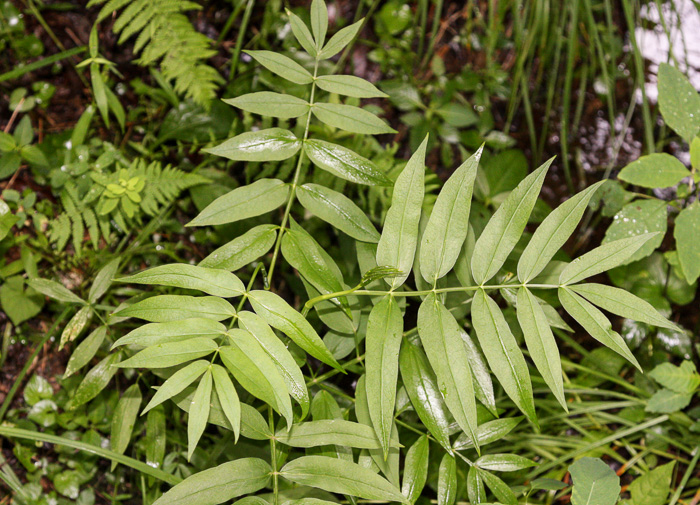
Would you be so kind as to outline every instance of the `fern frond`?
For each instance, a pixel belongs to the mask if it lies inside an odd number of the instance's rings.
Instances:
[[[152,216],[156,214],[161,206],[171,203],[184,190],[199,184],[209,182],[208,179],[198,175],[184,172],[171,166],[161,167],[159,163],[154,162],[142,169],[145,175],[147,182],[142,196],[141,207],[145,213]]]

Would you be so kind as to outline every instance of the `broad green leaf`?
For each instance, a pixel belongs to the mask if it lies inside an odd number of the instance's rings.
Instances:
[[[415,443],[408,450],[406,455],[401,492],[408,500],[412,505],[420,497],[427,479],[429,460],[429,441],[427,436],[423,435],[417,439]]]
[[[488,454],[481,457],[473,463],[480,469],[501,472],[512,472],[531,467],[536,466],[536,462],[521,456],[513,454]]]
[[[686,177],[690,175],[690,171],[675,157],[665,153],[655,153],[645,156],[643,156],[624,167],[617,177],[626,182],[634,185],[652,189],[669,187],[674,186]]]
[[[93,315],[93,311],[92,307],[87,305],[82,307],[75,313],[62,332],[59,344],[59,350],[63,348],[65,344],[74,340],[78,337],[89,323]]]
[[[464,344],[468,357],[472,374],[475,394],[477,398],[489,411],[495,415],[497,414],[493,384],[488,367],[481,352],[471,338],[468,333],[461,328],[460,335]]]
[[[427,135],[419,148],[411,157],[394,184],[391,206],[387,213],[382,233],[377,248],[377,265],[394,267],[403,273],[387,281],[393,289],[400,287],[405,281],[409,274],[414,261],[417,243],[419,224],[424,195],[425,158],[428,140]]]
[[[280,475],[286,479],[301,485],[306,485],[322,489],[329,492],[346,494],[370,500],[397,501],[403,503],[408,503],[406,499],[395,486],[372,471],[364,468],[352,462],[339,459],[321,456],[303,456],[288,463],[281,469]]]
[[[110,442],[111,450],[120,454],[123,454],[129,444],[136,421],[142,398],[141,392],[138,384],[133,384],[124,392],[119,400],[112,416]],[[112,471],[116,465],[113,461]]]
[[[144,409],[141,414],[142,415],[169,399],[178,394],[200,377],[207,369],[210,363],[205,360],[199,360],[191,363],[177,371],[164,382],[158,389],[156,393]]]
[[[361,28],[363,23],[364,18],[353,24],[343,28],[334,34],[320,52],[319,59],[327,59],[331,58],[346,47],[355,37]]]
[[[254,337],[247,331],[234,329],[229,332],[231,345],[222,347],[219,352],[225,366],[229,369],[241,386],[257,397],[266,402],[285,418],[288,428],[293,424],[293,410],[285,382],[272,360]]]
[[[322,122],[332,127],[347,131],[353,133],[372,135],[392,133],[397,132],[384,121],[365,109],[350,105],[327,103],[315,103],[312,108],[313,115]]]
[[[137,302],[115,313],[119,317],[134,317],[146,320],[150,322],[168,322],[194,318],[203,318],[218,321],[229,319],[235,315],[235,310],[231,304],[222,298],[211,296],[203,296],[199,297],[180,295],[158,295]]]
[[[542,377],[564,410],[568,411],[564,394],[563,385],[562,371],[559,351],[546,316],[541,306],[533,294],[526,287],[522,287],[518,290],[517,301],[517,317],[525,339],[531,357]]]
[[[401,349],[399,359],[401,376],[408,396],[416,412],[424,425],[439,444],[448,452],[452,452],[450,440],[450,418],[434,374],[430,367],[427,359],[423,352],[416,346],[405,342]]]
[[[227,298],[239,296],[245,292],[245,287],[237,276],[227,271],[182,263],[158,266],[143,271],[136,274],[118,279],[121,282],[139,284],[168,286],[201,291],[211,295]]]
[[[559,283],[563,285],[573,284],[587,278],[614,268],[624,263],[641,247],[651,239],[657,236],[659,233],[650,233],[619,240],[602,245],[577,258],[566,266],[559,276]]]
[[[523,283],[527,283],[541,273],[556,253],[566,242],[575,229],[587,207],[590,200],[604,181],[600,181],[569,199],[549,214],[539,226],[528,243],[519,260],[517,270],[519,280]]]
[[[681,211],[675,219],[674,236],[675,240],[682,272],[688,284],[693,284],[700,276],[700,205],[697,201],[692,204]]]
[[[216,338],[226,332],[226,327],[222,324],[211,319],[199,318],[193,318],[161,323],[150,323],[139,327],[119,339],[113,344],[112,349],[125,345],[136,345],[140,347],[147,347],[158,344],[181,341],[194,337],[201,337]]]
[[[468,233],[470,208],[474,183],[483,147],[468,159],[455,171],[442,188],[434,206],[423,235],[420,250],[420,268],[423,278],[430,284],[434,284],[438,279],[443,277],[454,267]]]
[[[671,461],[650,471],[635,479],[629,486],[629,491],[634,505],[666,505],[668,496],[671,491],[672,480],[675,461]]]
[[[694,363],[688,360],[684,360],[679,367],[669,363],[663,363],[655,367],[648,375],[658,383],[667,388],[680,393],[694,393],[700,386],[700,376],[697,372]]]
[[[700,131],[700,97],[697,91],[681,71],[663,62],[659,67],[658,77],[659,107],[665,122],[685,140],[689,143]]]
[[[476,441],[475,430],[477,426],[477,411],[471,369],[469,365],[469,358],[461,337],[462,329],[450,312],[437,298],[436,293],[432,293],[425,298],[418,311],[417,329],[425,352],[437,378],[438,386],[448,408],[460,427],[475,443],[478,452],[479,448]]]
[[[610,322],[602,312],[567,287],[563,287],[558,290],[560,302],[566,311],[595,339],[607,347],[621,355],[641,371],[641,367],[623,339],[618,333],[613,330]]]
[[[260,179],[248,185],[237,188],[218,198],[210,204],[195,218],[185,226],[195,226],[219,225],[233,222],[264,214],[277,208],[287,201],[289,191],[289,187],[278,179]]]
[[[536,202],[545,177],[553,159],[550,159],[539,168],[523,180],[509,195],[492,216],[476,243],[471,264],[473,278],[477,284],[482,285],[496,274],[500,269],[520,238],[526,226]]]
[[[581,295],[589,301],[607,311],[622,317],[659,327],[663,327],[680,331],[679,327],[664,317],[648,302],[623,289],[596,283],[588,283],[569,286],[571,290]]]
[[[157,407],[149,412],[146,419],[146,431],[145,446],[146,463],[150,466],[157,468],[162,467],[166,449],[167,436],[165,415],[163,407]]]
[[[302,205],[310,212],[350,236],[360,241],[377,243],[380,236],[374,226],[364,212],[351,200],[342,194],[320,185],[309,183],[297,188],[296,195]]]
[[[475,294],[472,304],[472,322],[477,334],[479,342],[491,369],[496,376],[508,395],[532,423],[537,424],[531,383],[527,365],[520,349],[500,309],[494,300],[487,296],[484,290],[478,289]]]
[[[243,52],[255,59],[259,63],[272,72],[288,80],[297,84],[310,84],[314,79],[312,75],[303,67],[292,59],[277,52],[262,50],[244,50]]]
[[[118,270],[120,262],[120,258],[118,257],[104,265],[98,272],[89,291],[88,300],[91,304],[97,302],[106,292],[113,280],[114,276]]]
[[[667,203],[661,200],[653,199],[637,200],[624,206],[614,217],[613,221],[606,231],[602,244],[654,232],[659,232],[633,254],[624,263],[630,263],[641,259],[651,254],[662,242],[667,229]]]
[[[148,347],[130,358],[120,363],[116,366],[123,368],[165,368],[178,365],[210,354],[218,348],[218,344],[211,339],[203,337],[196,337],[184,341],[159,344]]]
[[[486,502],[486,491],[482,480],[476,467],[472,466],[469,469],[467,477],[467,491],[470,502],[478,504]]]
[[[364,79],[355,76],[347,75],[325,75],[316,78],[316,85],[320,88],[326,91],[342,95],[360,98],[374,98],[376,97],[385,98],[389,96],[381,91],[372,84]]]
[[[63,376],[65,379],[87,364],[95,355],[104,341],[107,331],[107,326],[102,325],[94,330],[76,347],[68,361],[65,372]]]
[[[271,475],[271,469],[268,463],[258,458],[241,458],[194,474],[175,486],[155,501],[153,505],[217,505],[242,495],[255,492],[267,486]]]
[[[47,279],[35,278],[33,279],[28,279],[27,284],[33,289],[49,297],[61,302],[85,305],[85,301],[73,293],[60,283]]]
[[[571,501],[572,505],[614,505],[618,500],[621,489],[619,479],[614,470],[601,460],[597,458],[584,457],[572,464],[569,469],[573,482]]]
[[[314,397],[311,404],[311,413],[313,421],[332,420],[344,420],[344,416],[342,411],[335,399],[327,390],[320,390]],[[350,447],[337,445],[326,445],[306,452],[310,455],[320,455],[353,461],[353,452]],[[369,429],[372,434],[372,438],[375,442],[375,446],[379,445],[370,427],[364,424],[362,428]]]
[[[218,268],[232,271],[236,271],[259,258],[268,252],[274,244],[277,236],[277,226],[270,224],[262,224],[251,229],[242,235],[221,246],[200,262],[200,266],[214,268]]]
[[[298,117],[308,112],[309,108],[309,103],[297,97],[291,95],[265,91],[246,94],[232,99],[224,99],[223,102],[251,113],[285,119],[294,118]]]
[[[316,47],[320,50],[323,46],[326,36],[328,24],[328,14],[326,5],[324,0],[312,0],[310,12],[311,26],[312,32],[316,43]]]
[[[476,430],[476,438],[481,447],[501,439],[513,430],[521,421],[523,417],[511,417],[509,418],[496,419],[479,425]],[[453,446],[455,450],[464,450],[473,448],[473,442],[463,432],[457,439]]]
[[[298,152],[303,143],[290,131],[282,128],[270,128],[251,132],[246,132],[236,136],[214,147],[203,149],[204,152],[236,161],[281,161],[289,158]]]
[[[309,409],[310,402],[305,380],[302,372],[284,343],[278,338],[268,324],[257,314],[247,311],[240,311],[239,316],[239,323],[244,328],[255,338],[275,364],[286,384],[288,392],[300,405],[302,409],[302,418],[306,416]]]
[[[367,324],[365,348],[365,357],[366,377],[365,388],[369,413],[372,423],[385,454],[388,453],[394,418],[396,391],[396,386],[398,378],[398,359],[403,331],[403,318],[395,298],[387,296],[372,308]]]
[[[310,355],[335,368],[342,371],[342,367],[336,361],[316,332],[300,313],[295,310],[280,297],[272,292],[259,290],[249,292],[249,300],[256,313],[271,326],[281,331]]]
[[[456,462],[454,456],[449,454],[445,454],[442,459],[439,467],[438,476],[437,505],[453,505],[455,502],[457,491],[457,484]]]
[[[530,484],[531,489],[536,490],[558,491],[568,487],[565,483],[558,480],[547,478],[535,478]]]
[[[495,496],[500,504],[507,505],[517,505],[518,501],[514,493],[506,483],[498,477],[487,471],[481,469],[477,469],[480,480],[488,486]]]
[[[691,165],[694,169],[696,173],[700,170],[700,136],[696,136],[690,144],[690,159]]]
[[[359,184],[387,186],[392,183],[383,172],[371,161],[344,147],[328,142],[312,139],[303,142],[305,152],[314,165],[339,177]]]
[[[663,413],[668,414],[680,411],[688,406],[693,396],[693,393],[681,393],[664,388],[658,391],[649,399],[645,411],[653,413]]]
[[[198,385],[193,398],[189,411],[187,431],[188,437],[188,445],[187,458],[189,462],[206,427],[209,415],[211,394],[212,390],[212,377],[211,368],[208,366]]]
[[[241,407],[238,395],[234,385],[225,369],[218,364],[214,364],[211,369],[215,390],[219,400],[223,412],[233,429],[235,440],[237,443],[240,432],[241,418]]]
[[[278,441],[286,445],[304,448],[328,445],[337,445],[356,448],[377,449],[381,447],[371,427],[341,419],[331,419],[327,420],[316,420],[293,425],[290,431],[286,433],[281,430],[277,432],[276,436]]]
[[[290,20],[290,24],[294,35],[298,42],[311,57],[315,58],[318,53],[313,37],[307,26],[301,18],[287,9],[286,12]]]
[[[66,410],[72,410],[86,403],[96,397],[107,385],[117,371],[117,367],[112,365],[117,364],[121,357],[120,353],[115,353],[107,356],[90,370],[85,376],[72,397],[66,406]]]

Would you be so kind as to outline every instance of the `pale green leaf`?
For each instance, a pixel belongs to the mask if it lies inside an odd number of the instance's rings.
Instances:
[[[81,368],[89,363],[99,349],[105,338],[107,331],[107,327],[103,325],[98,327],[93,331],[76,347],[68,361],[63,377],[67,378]]]
[[[211,392],[212,390],[212,377],[211,368],[208,366],[205,372],[199,383],[190,406],[187,429],[188,439],[188,444],[187,459],[190,460],[206,427],[209,416]]]
[[[92,307],[86,305],[75,313],[62,332],[59,344],[59,350],[63,348],[65,344],[74,340],[78,337],[89,323],[93,315]]]
[[[118,279],[121,282],[139,284],[168,286],[201,291],[211,295],[227,298],[239,296],[245,292],[245,287],[237,276],[225,270],[203,267],[183,263],[158,266],[140,272],[136,274]]]
[[[693,284],[700,276],[700,205],[697,201],[692,204],[681,211],[675,219],[674,236],[675,240],[682,272],[688,284]]]
[[[341,419],[329,419],[327,420],[315,420],[293,425],[290,431],[286,432],[281,430],[276,433],[277,440],[282,443],[294,447],[307,448],[328,445],[337,445],[356,448],[373,449],[380,449],[380,444],[371,427]]]
[[[425,158],[428,140],[427,135],[419,148],[412,156],[400,174],[394,186],[391,206],[388,210],[380,240],[377,249],[377,265],[393,267],[403,273],[388,280],[393,289],[400,287],[405,281],[409,274],[413,263],[417,244],[419,223],[424,195]]]
[[[134,317],[146,320],[150,322],[161,322],[178,321],[193,318],[202,318],[220,321],[230,318],[235,315],[235,310],[231,304],[222,298],[211,296],[203,296],[199,297],[180,295],[158,295],[137,302],[115,313],[119,317]]]
[[[497,415],[497,411],[495,403],[495,395],[492,381],[488,367],[481,352],[467,332],[461,327],[460,335],[464,344],[473,377],[474,390],[477,398],[492,414]]]
[[[97,273],[90,289],[88,296],[88,300],[91,304],[97,302],[105,293],[111,284],[114,276],[118,270],[120,262],[120,258],[118,257],[105,264]]]
[[[697,91],[682,72],[668,64],[662,63],[659,67],[658,77],[659,107],[665,122],[685,140],[689,143],[700,131],[700,97]]]
[[[261,215],[276,209],[286,202],[289,194],[289,186],[277,179],[261,179],[248,185],[237,188],[218,198],[206,207],[200,214],[186,225],[190,226],[221,225]]]
[[[437,505],[453,505],[456,499],[458,482],[457,481],[456,462],[454,456],[445,453],[441,461],[438,472],[438,480]]]
[[[652,189],[669,187],[674,186],[686,177],[690,175],[690,171],[675,157],[665,153],[655,153],[645,156],[643,156],[624,167],[617,177],[626,182],[634,185]]]
[[[343,28],[334,34],[320,52],[319,57],[321,59],[327,59],[331,58],[346,47],[355,37],[361,28],[364,20],[363,18],[353,24]]]
[[[194,337],[201,337],[216,338],[226,332],[226,328],[223,324],[211,319],[197,318],[179,320],[161,323],[151,323],[140,326],[118,340],[113,344],[112,349],[125,345],[133,345],[141,347],[147,347],[158,344],[185,340]]]
[[[415,503],[420,496],[425,485],[427,479],[429,460],[429,441],[427,436],[425,435],[419,437],[413,445],[408,450],[406,454],[403,478],[401,490],[403,495],[407,498],[410,503]]]
[[[107,356],[90,370],[85,376],[66,406],[66,410],[72,410],[86,403],[94,398],[107,386],[111,379],[117,371],[117,367],[112,365],[117,364],[121,356],[118,352]]]
[[[231,271],[236,271],[259,258],[268,252],[274,244],[277,236],[277,226],[270,224],[263,224],[255,227],[212,252],[210,255],[200,262],[200,266],[224,269]]]
[[[675,461],[671,461],[650,471],[635,479],[629,486],[629,490],[634,505],[666,505],[668,496],[671,491],[672,480]]]
[[[662,242],[667,229],[667,203],[661,200],[653,199],[638,200],[626,205],[614,216],[613,221],[606,231],[602,244],[606,244],[615,241],[658,231],[658,234],[643,245],[624,262],[630,263],[644,258],[652,253]]]
[[[511,472],[520,470],[531,467],[536,466],[536,462],[521,456],[513,454],[489,454],[480,457],[474,464],[480,469],[501,472]]]
[[[647,412],[669,414],[680,411],[688,406],[693,397],[693,393],[681,393],[664,388],[656,392],[649,400],[645,409]]]
[[[620,481],[614,470],[601,460],[597,458],[584,457],[572,464],[569,469],[573,482],[571,501],[572,505],[613,505],[617,502],[621,490]]]
[[[318,167],[346,180],[360,184],[386,186],[392,183],[381,170],[371,161],[342,146],[319,140],[311,139],[304,142],[304,149],[310,160]]]
[[[679,367],[669,363],[663,363],[655,367],[648,375],[661,385],[667,388],[680,393],[694,393],[700,386],[700,376],[697,372],[694,363],[688,360],[684,360]]]
[[[312,0],[310,12],[311,23],[311,27],[316,44],[316,46],[319,50],[324,45],[328,24],[328,14],[326,5],[324,0]]]
[[[228,372],[218,364],[214,364],[211,369],[215,390],[224,414],[232,427],[236,443],[240,434],[241,416],[241,407],[238,395],[234,385],[229,376]]]
[[[141,392],[138,384],[133,384],[124,392],[119,400],[112,416],[110,442],[111,450],[120,454],[123,454],[129,444],[136,421],[142,398]],[[112,469],[117,465],[113,462]]]
[[[293,34],[299,43],[303,48],[311,57],[315,58],[317,54],[317,49],[312,35],[307,26],[301,18],[287,9],[286,12],[289,17]]]
[[[297,84],[310,84],[313,80],[313,76],[303,67],[292,59],[277,52],[262,50],[244,50],[243,52],[249,55],[266,68],[272,72],[288,80]]]
[[[285,119],[295,118],[307,113],[310,106],[308,102],[292,95],[264,91],[246,94],[232,99],[224,99],[223,102],[251,113]]]
[[[87,303],[58,282],[47,279],[37,278],[27,279],[27,284],[33,289],[49,297],[61,302],[85,305]]]
[[[144,409],[141,416],[160,404],[178,394],[186,388],[201,376],[209,366],[209,362],[205,360],[199,360],[191,363],[177,371],[166,380],[158,389],[156,393]]]
[[[476,430],[476,438],[480,446],[487,445],[503,438],[515,428],[521,421],[523,417],[508,417],[506,418],[496,419],[479,425]],[[452,447],[456,450],[464,450],[473,448],[474,446],[470,438],[463,432],[457,439]]]
[[[316,85],[320,88],[326,91],[342,95],[360,98],[375,98],[377,97],[384,98],[389,96],[378,89],[372,84],[364,79],[355,76],[347,75],[325,75],[316,78]]]
[[[500,269],[520,238],[527,224],[540,192],[547,171],[553,160],[552,158],[523,180],[509,195],[492,216],[476,243],[471,263],[473,277],[476,283],[481,285],[493,277]]]
[[[312,111],[315,117],[329,126],[350,132],[371,135],[393,133],[397,132],[384,121],[365,109],[350,105],[329,103],[317,103],[312,106]]]
[[[215,351],[218,347],[217,343],[208,338],[202,337],[195,337],[184,341],[159,344],[148,347],[120,363],[116,366],[123,368],[165,368],[178,365],[210,354]]]
[[[290,131],[282,128],[269,128],[240,134],[214,147],[201,150],[207,153],[237,161],[281,161],[289,158],[298,152],[303,143]]]

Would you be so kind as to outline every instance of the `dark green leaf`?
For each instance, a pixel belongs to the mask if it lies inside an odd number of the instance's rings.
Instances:
[[[324,123],[332,127],[354,133],[373,135],[391,133],[397,133],[394,129],[387,125],[384,121],[365,109],[349,105],[329,103],[315,103],[312,108],[313,115]]]
[[[236,136],[214,147],[202,151],[236,161],[281,161],[289,158],[298,152],[302,144],[300,140],[290,131],[282,128],[271,128],[250,132],[246,132]]]
[[[313,80],[313,76],[303,67],[293,60],[288,57],[276,52],[264,50],[244,50],[244,52],[249,55],[266,68],[272,72],[288,80],[297,84],[310,84]]]
[[[438,486],[437,505],[453,505],[455,501],[457,492],[457,485],[456,462],[454,456],[449,454],[445,454],[442,459],[439,467],[438,478]]]
[[[311,139],[304,142],[304,148],[305,152],[314,165],[339,177],[360,184],[386,186],[392,183],[381,170],[371,161],[342,146],[319,140]]]
[[[265,91],[266,92],[257,92],[244,95],[231,99],[224,99],[223,102],[251,113],[286,119],[298,117],[308,112],[309,108],[309,103],[295,96]]]
[[[235,315],[235,310],[231,304],[225,300],[215,296],[203,296],[199,297],[179,295],[159,295],[142,300],[115,313],[119,317],[134,317],[153,322],[168,322],[194,318],[203,318],[218,321],[229,319]]]

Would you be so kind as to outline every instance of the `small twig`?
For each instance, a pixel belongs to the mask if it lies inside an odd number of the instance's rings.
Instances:
[[[13,112],[11,116],[9,121],[4,130],[4,133],[8,133],[14,122],[26,98],[22,97],[19,103]]]

